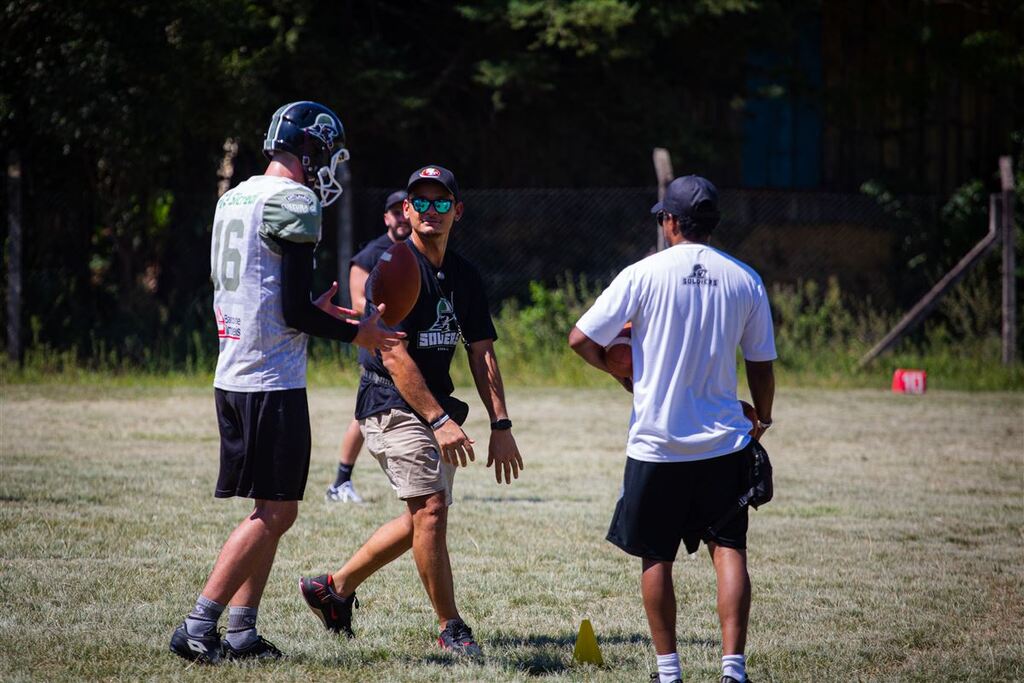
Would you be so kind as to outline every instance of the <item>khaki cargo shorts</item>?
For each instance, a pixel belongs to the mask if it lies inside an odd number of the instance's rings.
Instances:
[[[452,487],[456,468],[440,459],[439,446],[431,429],[416,417],[411,411],[400,409],[391,409],[359,421],[368,451],[377,459],[399,499],[403,500],[445,491],[447,505],[452,505]]]

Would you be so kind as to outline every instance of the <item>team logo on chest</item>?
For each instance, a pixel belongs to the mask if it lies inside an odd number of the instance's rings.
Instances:
[[[708,277],[708,270],[700,263],[694,264],[693,269],[690,275],[683,279],[683,284],[692,285],[700,285],[717,286],[719,280]]]
[[[456,346],[459,336],[458,325],[455,316],[453,305],[447,298],[441,297],[437,304],[437,316],[434,323],[426,330],[418,333],[418,348],[450,348]]]

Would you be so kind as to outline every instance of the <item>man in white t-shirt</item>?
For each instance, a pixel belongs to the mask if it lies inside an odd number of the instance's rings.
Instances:
[[[747,481],[752,434],[759,437],[771,423],[774,383],[772,362],[776,357],[769,301],[761,278],[748,266],[709,245],[710,236],[720,219],[717,188],[702,176],[687,176],[675,179],[668,187],[663,201],[652,207],[670,247],[624,269],[576,324],[569,337],[570,346],[590,364],[607,372],[604,348],[631,322],[633,378],[620,381],[633,392],[633,413],[629,428],[623,489],[607,537],[610,542],[642,560],[642,594],[663,683],[682,680],[675,635],[676,608],[671,569],[681,540],[691,554],[705,541],[716,571],[723,650],[723,683],[745,683],[744,651],[751,593],[746,564],[747,509],[719,528],[716,524],[735,504]],[[751,396],[759,419],[754,426],[744,415],[737,398],[736,347],[743,351]]]

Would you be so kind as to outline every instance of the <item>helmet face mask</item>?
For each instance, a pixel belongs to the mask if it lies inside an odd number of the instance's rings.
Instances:
[[[328,206],[342,194],[342,187],[337,178],[340,164],[349,159],[349,153],[345,145],[344,127],[335,113],[326,107],[315,102],[301,101],[285,105],[277,110],[272,118],[263,147],[264,153],[271,160],[275,152],[284,151],[294,155],[303,167],[305,184],[318,192],[323,206]]]
[[[321,198],[322,206],[328,206],[336,200],[342,194],[343,189],[336,176],[339,171],[340,164],[348,160],[350,156],[347,148],[342,147],[333,154],[328,164],[317,169],[314,186]]]

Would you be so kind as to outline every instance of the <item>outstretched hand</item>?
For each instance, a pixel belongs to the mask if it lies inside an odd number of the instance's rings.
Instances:
[[[385,309],[385,304],[379,304],[370,316],[358,322],[349,319],[351,324],[357,324],[359,329],[353,343],[371,351],[378,349],[387,352],[406,337],[406,333],[392,330],[382,323],[381,316]]]
[[[359,320],[360,314],[355,310],[336,305],[331,301],[338,290],[338,284],[335,280],[329,289],[314,300],[315,306],[335,318],[356,325],[359,329],[352,343],[372,351],[379,349],[383,351],[389,350],[406,337],[405,333],[392,330],[381,324],[381,315],[385,309],[385,305],[381,303],[372,314],[364,320]]]
[[[516,442],[510,430],[492,430],[489,443],[487,467],[494,465],[495,475],[497,483],[511,484],[513,478],[518,479],[519,471],[525,467]]]
[[[349,323],[354,321],[350,318],[356,318],[354,322],[358,323],[359,314],[354,310],[333,304],[332,300],[338,289],[338,284],[335,280],[329,289],[314,300],[314,305],[330,315],[338,319],[348,319]]]

